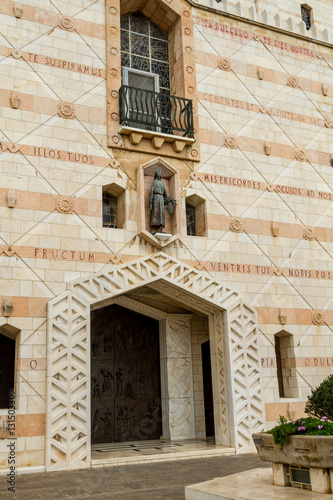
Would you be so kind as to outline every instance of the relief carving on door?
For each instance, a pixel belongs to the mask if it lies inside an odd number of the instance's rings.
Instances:
[[[91,412],[92,428],[92,443],[100,443],[150,439],[158,439],[162,433],[161,424],[159,348],[159,337],[158,322],[117,305],[113,305],[92,312],[91,374],[92,400]]]

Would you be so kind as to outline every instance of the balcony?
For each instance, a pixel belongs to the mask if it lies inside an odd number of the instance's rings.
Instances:
[[[172,143],[174,151],[181,152],[186,145],[192,146],[195,141],[194,134],[192,100],[167,94],[123,85],[120,89],[119,93],[120,103],[120,121],[121,125],[120,134],[130,135],[130,142],[134,145],[138,145],[143,137],[151,139],[154,148],[159,149],[165,142]]]

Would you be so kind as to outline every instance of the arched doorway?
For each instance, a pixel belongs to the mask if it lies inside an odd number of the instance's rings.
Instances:
[[[90,311],[117,302],[126,294],[146,286],[151,290],[176,300],[187,310],[192,308],[208,317],[211,351],[216,444],[235,447],[238,453],[253,451],[252,433],[262,429],[265,419],[260,373],[261,372],[255,311],[243,302],[238,293],[215,281],[206,273],[195,269],[165,254],[159,252],[119,266],[115,266],[71,283],[69,290],[48,303],[48,313],[47,461],[47,470],[59,470],[89,467],[91,458],[90,451],[91,434],[90,413],[91,390],[90,369]],[[188,339],[189,324],[185,314],[168,316],[168,312],[154,308],[147,304],[131,301],[131,309],[141,312],[146,309],[150,316],[160,320],[160,329],[163,333],[165,355],[161,360],[161,372],[168,383],[162,391],[163,414],[168,418],[165,427],[171,438],[186,435],[189,439],[193,434],[193,391],[190,387],[170,397],[163,397],[170,389],[169,383],[172,364],[177,353],[176,360],[184,339]],[[182,356],[189,360],[190,356]]]

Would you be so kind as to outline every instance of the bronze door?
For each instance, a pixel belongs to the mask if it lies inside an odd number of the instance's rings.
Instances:
[[[117,305],[113,305],[92,312],[91,327],[91,407],[92,443],[103,443],[136,440],[159,439],[162,433],[161,408],[159,346],[159,325],[157,321]]]

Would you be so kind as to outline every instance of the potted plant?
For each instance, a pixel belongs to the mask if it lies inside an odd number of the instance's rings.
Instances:
[[[319,387],[313,390],[306,403],[305,410],[309,417],[289,421],[280,415],[280,424],[267,432],[253,434],[253,440],[261,460],[272,462],[273,472],[273,484],[283,486],[295,486],[310,489],[315,492],[324,493],[333,493],[333,374],[322,382]]]

